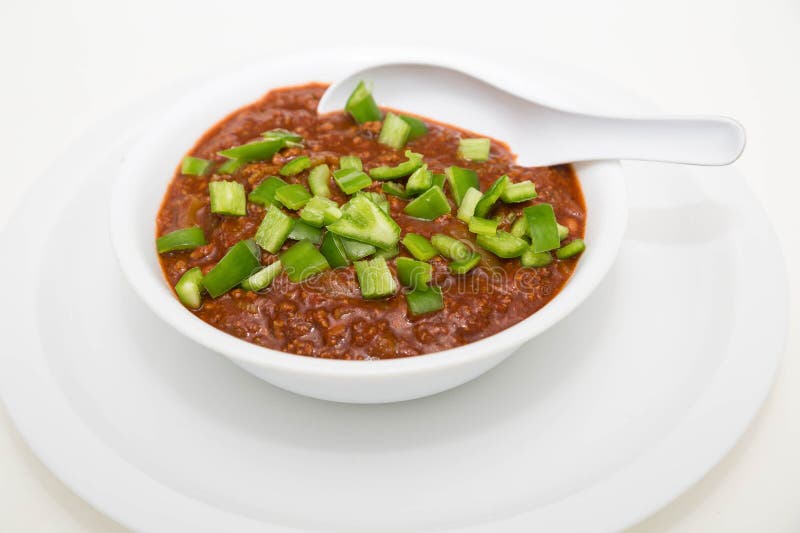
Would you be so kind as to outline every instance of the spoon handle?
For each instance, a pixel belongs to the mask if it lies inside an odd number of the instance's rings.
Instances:
[[[731,118],[712,116],[662,118],[658,117],[634,118],[606,117],[573,113],[557,110],[549,110],[559,116],[549,121],[547,131],[541,133],[550,136],[549,147],[553,149],[544,156],[550,161],[535,161],[539,165],[570,161],[580,161],[602,159],[621,159],[655,161],[702,165],[727,165],[736,160],[743,151],[745,143],[745,131],[741,124]]]

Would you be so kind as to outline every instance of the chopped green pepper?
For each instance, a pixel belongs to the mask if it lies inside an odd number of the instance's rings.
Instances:
[[[458,208],[457,218],[468,224],[473,215],[477,204],[482,197],[482,193],[478,189],[471,187],[466,191]]]
[[[432,175],[428,170],[427,165],[422,165],[408,178],[405,189],[409,194],[414,195],[419,194],[429,189],[433,185],[432,180]]]
[[[423,164],[423,158],[422,154],[416,153],[406,149],[405,153],[406,161],[393,167],[386,166],[382,166],[374,168],[369,171],[369,175],[374,179],[379,180],[391,180],[410,175]]]
[[[469,255],[469,256],[462,260],[452,261],[449,265],[450,270],[455,274],[466,274],[481,262],[481,254],[474,252]]]
[[[393,113],[389,112],[385,116],[382,128],[379,135],[378,142],[385,145],[398,150],[402,149],[406,143],[411,131],[411,126],[401,118]]]
[[[324,225],[330,224],[341,217],[341,211],[336,202],[327,198],[319,196],[314,196],[308,202],[300,213],[300,218],[309,224],[315,227],[321,227]]]
[[[560,246],[560,242],[556,220],[552,205],[545,203],[528,207],[523,210],[527,222],[529,234],[535,252],[542,252],[555,249]]]
[[[416,289],[405,294],[408,308],[411,314],[416,316],[440,310],[444,308],[443,298],[440,288],[434,286],[426,289]]]
[[[242,289],[249,291],[260,291],[268,287],[281,271],[282,267],[280,260],[278,260],[258,270],[250,276],[241,282]]]
[[[255,236],[255,242],[265,250],[271,253],[277,253],[295,226],[295,221],[276,206],[270,205],[265,214]]]
[[[201,297],[203,273],[199,267],[195,267],[186,271],[177,282],[174,289],[180,301],[187,307],[193,309],[198,309],[202,301]]]
[[[220,164],[216,171],[217,174],[227,175],[235,173],[239,168],[246,163],[237,159],[230,159]]]
[[[202,176],[206,175],[211,166],[211,162],[209,160],[198,158],[191,156],[185,156],[182,162],[181,173],[185,175]]]
[[[294,210],[300,209],[311,199],[311,195],[303,185],[299,184],[290,184],[281,187],[275,190],[274,195],[276,200],[289,209]]]
[[[311,161],[309,157],[304,155],[294,158],[283,165],[279,172],[283,176],[294,176],[311,167]]]
[[[411,129],[409,133],[407,141],[409,142],[414,140],[428,133],[428,129],[426,125],[423,121],[418,118],[412,116],[406,115],[400,115],[400,118],[404,121],[409,125]]]
[[[585,242],[581,239],[577,238],[555,251],[556,255],[559,259],[565,259],[570,258],[581,253],[585,250]]]
[[[501,195],[501,200],[506,203],[519,203],[538,197],[534,183],[530,181],[522,181],[524,182],[512,183],[508,183]]]
[[[376,249],[375,257],[382,257],[387,260],[396,257],[399,253],[399,244],[395,244],[392,248],[388,249]]]
[[[402,199],[408,199],[412,197],[412,195],[408,193],[403,185],[392,181],[388,181],[383,183],[381,188],[384,193],[398,197]]]
[[[248,196],[248,201],[265,206],[271,204],[279,206],[281,205],[275,198],[275,192],[277,189],[287,185],[287,182],[280,178],[275,176],[270,176],[261,181],[251,192]]]
[[[396,284],[384,258],[377,257],[371,260],[359,261],[354,263],[355,268],[362,296],[369,299],[386,297],[394,294],[396,290]]]
[[[330,269],[330,266],[325,258],[309,240],[301,240],[280,255],[280,260],[284,267],[290,281],[297,283],[305,280]]]
[[[444,186],[446,179],[446,175],[442,173],[432,173],[432,185],[436,185],[438,186],[444,190]]]
[[[303,138],[302,136],[293,132],[283,129],[273,129],[261,134],[267,140],[273,140],[282,141],[286,147],[297,147],[302,146]]]
[[[503,175],[495,181],[483,195],[476,205],[474,213],[475,216],[486,218],[491,209],[500,197],[509,182],[509,179],[507,175]]]
[[[469,258],[473,253],[472,249],[465,243],[447,235],[440,234],[436,234],[431,237],[430,242],[442,256],[454,261],[462,261]]]
[[[346,194],[351,195],[358,191],[371,185],[372,181],[368,175],[362,171],[355,169],[344,168],[333,172],[334,179],[341,190]]]
[[[400,231],[400,226],[374,202],[364,195],[358,195],[351,198],[347,203],[342,206],[342,217],[332,224],[327,229],[341,236],[356,240],[384,249],[390,249],[399,241]]]
[[[247,214],[245,189],[242,184],[234,181],[213,181],[208,184],[211,212],[219,214],[242,216]]]
[[[520,258],[521,264],[526,267],[534,267],[534,268],[546,266],[553,262],[553,258],[550,252],[535,252],[532,246],[524,251]]]
[[[362,195],[366,197],[372,201],[377,205],[388,215],[390,214],[390,208],[389,203],[387,198],[384,194],[376,192],[368,191],[361,191],[355,194],[358,195]]]
[[[432,220],[440,216],[451,212],[451,207],[441,188],[437,186],[433,186],[404,207],[404,213],[414,217],[426,220]]]
[[[527,242],[520,238],[516,237],[509,233],[504,231],[499,231],[491,235],[478,235],[476,241],[478,245],[487,250],[502,258],[510,258],[519,257],[529,246]]]
[[[322,237],[322,230],[311,225],[301,219],[295,221],[294,227],[288,235],[288,239],[300,241],[307,240],[316,245],[320,244]]]
[[[350,261],[347,256],[344,246],[340,238],[335,234],[327,231],[320,246],[320,251],[325,257],[329,264],[333,268],[339,268],[349,265]]]
[[[345,110],[360,124],[366,122],[376,121],[381,120],[382,115],[370,91],[362,80],[358,84],[349,97],[345,106]]]
[[[466,193],[469,188],[480,189],[478,176],[474,171],[455,166],[451,166],[445,170],[445,174],[451,189],[456,205],[460,206]]]
[[[218,152],[218,154],[228,158],[247,162],[252,161],[262,161],[270,159],[285,146],[285,139],[270,139],[263,141],[258,141],[238,146]]]
[[[523,238],[528,237],[528,229],[526,217],[523,216],[516,219],[511,226],[510,233],[516,237]]]
[[[217,298],[238,285],[260,267],[260,251],[256,243],[251,240],[243,240],[232,246],[220,260],[202,279],[202,284],[206,290],[213,298]]]
[[[311,169],[308,178],[308,184],[311,191],[315,196],[330,197],[331,194],[329,187],[330,170],[327,164],[322,164]]]
[[[431,280],[432,276],[432,267],[429,263],[405,257],[397,257],[396,262],[397,276],[402,284],[412,289],[420,289],[427,290],[428,284]]]
[[[473,138],[469,139],[460,139],[457,154],[463,159],[480,162],[486,161],[489,159],[490,147],[490,139],[486,138]]]
[[[207,243],[203,230],[199,227],[192,227],[179,229],[166,234],[156,239],[157,253],[163,253],[177,251],[190,250]]]
[[[558,235],[560,240],[564,240],[569,234],[569,228],[558,223],[557,222]]]
[[[377,249],[375,246],[365,243],[342,237],[339,238],[345,251],[347,258],[352,261],[358,260],[376,253]]]
[[[497,232],[498,224],[498,220],[489,219],[473,216],[469,222],[469,231],[479,235],[493,235]]]
[[[417,259],[423,261],[427,261],[438,255],[437,249],[432,245],[430,241],[423,236],[415,233],[409,233],[403,238],[402,243],[409,252]]]
[[[339,163],[340,169],[355,169],[360,171],[363,170],[363,164],[360,158],[361,157],[349,155],[351,156],[340,156]]]

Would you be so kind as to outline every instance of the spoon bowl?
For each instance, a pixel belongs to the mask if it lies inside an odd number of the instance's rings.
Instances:
[[[745,133],[741,124],[731,118],[710,116],[690,117],[621,117],[596,115],[561,109],[518,96],[469,73],[449,67],[422,63],[387,63],[361,69],[334,83],[327,89],[318,105],[318,112],[325,113],[343,109],[348,97],[360,80],[374,84],[376,101],[391,108],[406,110],[502,140],[518,151],[518,163],[528,166],[541,166],[580,161],[630,159],[705,165],[725,165],[737,160],[745,145]]]

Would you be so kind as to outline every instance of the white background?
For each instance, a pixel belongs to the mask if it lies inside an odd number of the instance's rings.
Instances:
[[[648,97],[671,112],[725,114],[738,118],[748,130],[748,146],[737,165],[766,207],[781,239],[791,279],[792,302],[798,302],[800,274],[800,184],[796,161],[800,141],[800,0],[718,1],[701,0],[578,2],[553,1],[504,3],[499,1],[436,3],[432,1],[310,2],[175,2],[148,0],[126,3],[98,0],[53,2],[0,0],[0,137],[4,172],[0,173],[1,226],[34,179],[69,142],[70,138],[111,112],[186,77],[202,76],[301,46],[385,43],[445,44],[485,50],[518,49],[601,74]],[[800,532],[800,314],[794,309],[787,351],[774,389],[759,417],[731,454],[694,488],[630,532]],[[39,464],[0,409],[0,532],[117,533],[126,531],[83,503]]]

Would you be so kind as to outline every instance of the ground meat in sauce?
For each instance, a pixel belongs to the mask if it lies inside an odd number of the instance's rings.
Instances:
[[[443,289],[445,309],[419,317],[409,317],[402,290],[389,299],[375,301],[362,299],[352,266],[329,271],[303,284],[292,284],[281,274],[267,290],[257,293],[235,289],[214,300],[206,295],[202,307],[192,312],[207,323],[230,334],[256,344],[296,354],[337,359],[382,359],[420,355],[470,343],[501,331],[536,312],[557,294],[574,270],[577,259],[557,260],[545,268],[522,268],[518,259],[502,260],[482,250],[483,263],[464,276],[451,275],[444,258],[433,259],[433,283]],[[276,175],[284,162],[300,154],[308,154],[314,165],[325,163],[336,169],[341,155],[358,155],[363,161],[365,170],[406,160],[402,152],[377,144],[380,122],[357,125],[345,112],[319,116],[314,111],[326,85],[314,84],[272,91],[256,103],[236,111],[206,133],[189,154],[221,162],[217,151],[258,139],[263,131],[281,127],[303,135],[306,147],[283,150],[270,161],[247,164],[232,176],[188,177],[176,171],[157,217],[157,236],[191,225],[202,226],[209,243],[192,251],[163,254],[160,259],[165,276],[172,286],[188,268],[199,266],[205,274],[237,241],[253,237],[266,208],[249,202],[247,216],[222,216],[210,212],[207,182],[220,179],[240,181],[248,193],[267,176]],[[528,205],[545,201],[553,205],[558,221],[570,229],[570,238],[583,237],[586,211],[579,183],[570,165],[536,168],[517,167],[514,156],[504,144],[493,140],[490,161],[475,164],[456,157],[458,140],[468,132],[425,119],[430,131],[406,147],[422,154],[431,171],[440,173],[453,164],[477,171],[483,190],[504,173],[514,182],[532,179],[540,196],[529,202],[509,206],[498,203],[492,215],[518,213]],[[390,195],[391,215],[405,232],[415,232],[428,237],[438,232],[475,242],[464,223],[455,217],[455,210],[430,222],[411,218],[401,213],[406,202]],[[331,180],[332,198],[341,204],[348,199]],[[307,171],[286,180],[306,184]],[[275,257],[264,251],[261,263],[269,264]],[[376,181],[370,190],[380,191],[381,183]],[[394,273],[394,260],[387,261]]]

